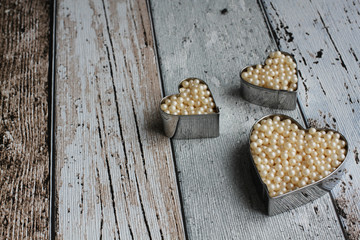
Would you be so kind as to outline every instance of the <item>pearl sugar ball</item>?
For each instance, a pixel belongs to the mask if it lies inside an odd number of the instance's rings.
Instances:
[[[175,95],[170,96],[163,100],[161,105],[161,109],[165,112],[169,114],[176,115],[191,115],[210,114],[215,112],[215,103],[208,88],[206,84],[204,84],[198,79],[182,80],[181,87],[179,90],[180,93]]]
[[[253,67],[249,67],[241,73],[241,77],[246,81],[252,84],[263,87],[278,90],[296,91],[298,79],[297,74],[297,66],[292,57],[286,55],[279,51],[275,51],[277,52],[272,52],[265,62],[265,66],[259,64]]]
[[[317,131],[315,128],[311,128],[306,131],[298,129],[297,125],[289,119],[283,119],[279,116],[274,116],[261,121],[254,126],[250,138],[250,146],[252,155],[256,166],[263,181],[267,186],[270,196],[274,197],[318,181],[326,177],[336,170],[344,160],[346,156],[346,142],[341,138],[339,133],[328,130]]]

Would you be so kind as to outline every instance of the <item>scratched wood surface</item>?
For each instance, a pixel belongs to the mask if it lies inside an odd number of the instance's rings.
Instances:
[[[173,140],[173,146],[184,211],[184,217],[189,239],[344,239],[343,233],[331,199],[329,194],[307,205],[283,214],[271,217],[264,215],[264,208],[257,195],[249,171],[249,155],[247,149],[248,134],[255,120],[267,114],[282,113],[292,116],[301,121],[299,109],[295,111],[281,111],[261,107],[245,102],[239,95],[239,71],[247,65],[263,62],[271,50],[278,49],[270,35],[260,5],[253,1],[233,1],[229,0],[219,1],[164,1],[151,1],[151,5],[165,95],[176,93],[178,84],[182,79],[193,76],[203,79],[208,83],[220,108],[220,137],[213,139],[187,140]]]
[[[358,46],[360,2],[354,1],[260,1],[256,3],[251,0],[194,2],[150,1],[157,42],[155,47],[147,3],[141,0],[115,1],[62,0],[58,2],[56,86],[57,96],[56,117],[56,202],[54,207],[57,239],[161,239],[184,239],[186,227],[188,239],[344,239],[360,239],[360,185],[358,147],[359,78],[358,74],[360,51]],[[1,1],[0,8],[0,132],[0,239],[49,239],[48,103],[49,1]],[[333,128],[343,133],[350,142],[350,162],[344,179],[331,193],[305,206],[271,218],[263,214],[263,206],[257,196],[249,171],[249,157],[246,147],[248,133],[255,120],[269,113],[286,113],[302,122],[301,109],[308,125]],[[221,110],[221,137],[214,139],[168,141],[163,135],[157,108],[163,88],[166,95],[175,93],[179,81],[191,75],[207,81]],[[239,70],[246,65],[261,62],[270,51],[278,48],[294,53],[299,63],[300,75],[303,82],[299,90],[300,108],[294,111],[281,111],[259,107],[245,102],[239,95]],[[181,195],[177,188],[174,160],[175,160]],[[180,205],[180,196],[184,207],[184,228]],[[156,62],[156,47],[159,54],[160,74]],[[266,26],[265,20],[270,21],[270,30]]]
[[[0,133],[0,239],[47,239],[49,235],[48,227],[49,215],[49,171],[47,138],[48,134],[48,77],[49,21],[49,1],[16,1],[6,0],[0,2]]]
[[[57,215],[56,228],[56,238],[64,239],[184,239],[184,232],[179,197],[170,142],[159,130],[160,116],[158,112],[158,103],[161,97],[161,89],[155,56],[151,26],[146,1],[138,0],[118,1],[58,0],[57,32],[56,36],[57,44],[56,85],[57,99],[56,116],[56,211]]]
[[[350,160],[345,177],[337,187],[331,193],[346,235],[349,239],[360,239],[360,169],[358,152],[360,141],[359,137],[360,133],[359,123],[360,101],[359,93],[360,87],[359,78],[360,58],[360,48],[359,44],[360,34],[360,1],[332,1],[278,1],[264,2],[273,31],[282,50],[291,51],[299,61],[299,68],[302,80],[300,87],[300,99],[303,104],[304,112],[309,124],[318,127],[330,127],[343,133],[347,138],[350,144],[349,155]]]

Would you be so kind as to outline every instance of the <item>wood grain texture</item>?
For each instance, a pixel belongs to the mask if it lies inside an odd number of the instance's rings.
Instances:
[[[49,21],[49,1],[6,1],[0,1],[0,140],[0,239],[47,239],[49,235],[48,225],[49,219],[49,167],[47,138],[48,134],[48,59],[50,26]]]
[[[105,0],[101,1],[81,0],[82,1],[58,0],[56,86],[57,95],[56,124],[56,151],[57,227],[57,239],[184,239],[184,231],[173,159],[169,140],[159,130],[160,118],[158,107],[161,96],[161,90],[153,44],[151,25],[146,2],[142,0],[116,1]]]
[[[183,140],[174,140],[173,144],[183,204],[186,227],[190,239],[343,239],[342,230],[329,194],[309,204],[286,213],[271,217],[264,215],[264,208],[257,195],[249,171],[250,159],[247,147],[249,132],[255,120],[267,114],[282,113],[292,116],[301,122],[301,115],[299,111],[281,111],[257,106],[244,101],[239,94],[240,81],[238,72],[245,66],[257,63],[262,63],[270,51],[277,48],[269,33],[259,5],[253,1],[162,1],[150,1],[153,17],[165,95],[177,93],[177,85],[183,79],[194,76],[206,80],[220,109],[220,137],[213,139]]]
[[[350,145],[348,157],[350,161],[345,176],[342,181],[332,192],[334,203],[344,228],[344,232],[349,239],[360,239],[360,168],[358,152],[360,141],[359,117],[360,107],[359,88],[360,48],[358,43],[360,38],[360,3],[356,1],[286,1],[263,1],[275,35],[282,50],[292,52],[298,60],[302,83],[300,87],[300,99],[303,104],[304,112],[310,125],[318,127],[328,127],[338,130],[346,136]]]

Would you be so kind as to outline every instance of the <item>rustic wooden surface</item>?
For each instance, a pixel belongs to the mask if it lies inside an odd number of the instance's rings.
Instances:
[[[221,137],[214,139],[188,140],[174,140],[173,144],[183,202],[185,224],[187,228],[189,239],[343,239],[343,233],[331,199],[329,194],[307,205],[283,214],[272,217],[268,217],[263,214],[263,208],[256,194],[249,171],[249,157],[247,149],[248,134],[255,120],[265,115],[273,113],[284,113],[301,120],[301,115],[298,111],[282,111],[259,107],[244,101],[239,95],[239,71],[247,65],[263,62],[269,51],[278,48],[269,33],[259,5],[253,1],[240,1],[235,3],[231,1],[185,1],[177,2],[165,1],[151,1],[153,17],[164,87],[166,96],[177,92],[177,84],[183,79],[190,76],[196,76],[206,81],[212,89],[216,101],[221,111],[220,125]]]
[[[341,182],[331,193],[346,235],[351,239],[360,239],[360,169],[358,151],[360,130],[359,125],[360,100],[359,93],[360,87],[359,80],[359,66],[360,49],[359,44],[360,34],[359,30],[360,26],[360,3],[356,1],[332,1],[264,1],[265,8],[268,15],[274,33],[281,49],[285,51],[291,51],[299,61],[299,68],[302,80],[299,93],[305,115],[310,125],[320,127],[330,127],[343,133],[347,138],[350,144],[349,155],[350,160],[345,176]]]
[[[129,0],[125,1],[105,0],[57,0],[56,63],[55,176],[55,203],[50,206],[49,173],[48,105],[49,31],[50,7],[47,1],[6,1],[0,2],[0,155],[0,239],[49,239],[50,214],[54,214],[55,233],[50,234],[58,239],[324,239],[360,239],[360,218],[359,119],[359,74],[360,48],[357,43],[359,38],[360,3],[356,1],[260,1],[241,0],[203,1]],[[271,113],[283,113],[293,117],[307,126],[330,127],[342,132],[350,141],[350,163],[341,182],[332,192],[309,204],[280,215],[269,217],[264,214],[264,207],[257,195],[249,170],[249,156],[246,146],[249,131],[256,119]],[[159,102],[163,95],[176,94],[178,82],[190,76],[201,78],[208,83],[220,108],[220,137],[215,139],[171,140],[164,137],[158,109]],[[294,111],[283,111],[260,107],[244,101],[239,94],[239,71],[246,65],[263,62],[269,52],[278,49],[293,53],[297,60],[302,83],[299,89],[299,107]]]
[[[48,131],[48,80],[49,18],[49,1],[16,1],[6,0],[0,2],[0,134],[0,239],[47,239],[49,235],[48,225],[49,215],[49,176],[48,145],[47,141]]]
[[[158,109],[158,104],[161,97],[161,90],[154,49],[151,25],[146,2],[142,0],[118,1],[83,1],[60,0],[58,4],[57,29],[56,90],[57,94],[56,121],[56,211],[57,215],[56,230],[56,238],[62,239],[184,239],[184,233],[179,196],[170,141],[162,134]]]

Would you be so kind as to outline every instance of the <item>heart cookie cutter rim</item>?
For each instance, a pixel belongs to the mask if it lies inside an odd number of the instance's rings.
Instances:
[[[293,110],[296,108],[297,96],[297,92],[299,84],[298,70],[298,66],[296,66],[296,74],[298,78],[297,87],[294,91],[280,90],[272,89],[258,86],[248,82],[241,77],[242,73],[249,67],[256,67],[256,65],[247,66],[240,71],[240,79],[241,83],[240,88],[240,93],[243,98],[247,101],[254,104],[261,106],[278,109]],[[297,65],[296,60],[293,55],[287,52],[279,51],[286,56],[290,56]],[[266,64],[262,64],[263,67]]]
[[[316,128],[317,131],[332,131],[340,134],[340,139],[345,141],[346,145],[345,146],[346,151],[345,158],[341,164],[332,172],[324,178],[308,185],[274,197],[270,197],[267,185],[263,181],[260,175],[253,158],[250,147],[251,140],[250,137],[254,130],[254,126],[263,120],[279,116],[281,120],[289,119],[299,127],[299,130],[303,130],[307,133],[309,129],[305,128],[293,118],[283,114],[270,114],[261,118],[254,123],[250,131],[248,147],[252,164],[252,175],[255,179],[256,188],[266,206],[268,215],[273,216],[304,205],[318,198],[331,191],[338,183],[343,175],[343,171],[348,160],[347,158],[349,147],[347,139],[339,132],[328,128]]]
[[[182,83],[185,81],[195,80],[196,79],[200,81],[200,84],[205,84],[210,92],[210,95],[213,99],[215,105],[214,112],[210,114],[188,115],[177,115],[169,114],[165,112],[161,109],[161,106],[168,97],[176,94],[166,96],[160,101],[159,108],[163,123],[164,127],[165,135],[170,138],[177,139],[187,139],[208,138],[212,138],[220,136],[219,129],[219,120],[220,112],[212,93],[208,85],[204,80],[195,77],[191,77],[185,79],[180,82],[178,86],[178,91],[182,87]]]

